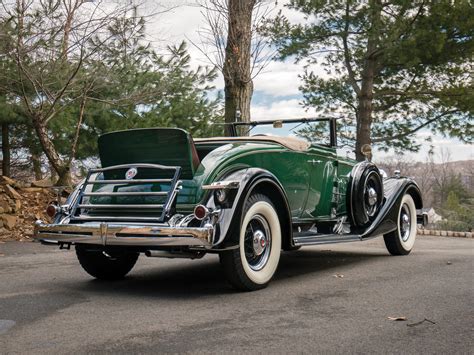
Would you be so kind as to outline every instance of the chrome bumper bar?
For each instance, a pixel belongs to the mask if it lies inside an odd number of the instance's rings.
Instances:
[[[100,223],[74,224],[46,224],[41,221],[37,221],[35,225],[34,239],[47,242],[72,243],[123,246],[146,246],[150,247],[161,246],[192,246],[211,247],[214,230],[213,226],[196,228],[182,227],[176,227],[156,225],[127,225]]]

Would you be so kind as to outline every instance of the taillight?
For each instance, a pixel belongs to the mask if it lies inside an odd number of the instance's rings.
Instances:
[[[197,205],[194,209],[194,215],[196,219],[201,220],[208,216],[209,212],[208,208],[206,206],[202,205]]]
[[[59,212],[60,211],[60,207],[57,205],[52,203],[51,205],[50,203],[46,209],[46,213],[49,217],[54,218]]]

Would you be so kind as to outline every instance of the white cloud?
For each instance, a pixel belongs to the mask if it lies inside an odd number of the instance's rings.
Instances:
[[[299,100],[295,99],[285,100],[276,101],[268,105],[256,105],[251,107],[252,120],[275,119],[295,118],[304,117],[313,117],[317,114],[315,110],[311,110],[307,111],[299,104]]]
[[[458,160],[467,160],[474,159],[474,145],[466,144],[455,138],[446,138],[438,135],[434,135],[429,131],[425,130],[423,131],[417,132],[415,140],[421,145],[420,151],[416,153],[407,152],[404,155],[416,161],[426,161],[432,145],[434,149],[434,158],[435,162],[440,162],[440,154],[442,150],[447,150],[450,154],[451,160],[455,161]],[[376,152],[376,160],[380,161],[385,157],[395,155],[392,150],[386,153],[384,152]],[[425,140],[429,137],[433,138],[430,143]]]
[[[298,87],[300,84],[300,80],[297,76],[302,73],[302,68],[298,65],[285,62],[271,62],[254,80],[254,90],[263,92],[263,93],[277,97],[282,96],[298,95],[300,93]]]
[[[296,64],[290,61],[272,61],[254,80],[254,91],[260,91],[265,94],[277,97],[295,95],[301,94],[298,88],[301,84],[301,80],[298,76],[304,73],[303,64]],[[325,77],[326,75],[321,66],[317,65],[310,67],[314,72],[321,76]]]
[[[302,64],[294,64],[289,60],[284,62],[273,61],[254,79],[254,91],[268,96],[271,103],[264,105],[252,105],[251,111],[253,120],[305,117],[312,117],[317,114],[314,110],[306,111],[299,103],[299,99],[288,99],[284,96],[295,96],[300,94],[298,87],[301,83],[298,76],[304,72]],[[179,5],[191,4],[191,6],[180,6],[170,11],[151,18],[148,28],[148,32],[156,48],[163,49],[168,45],[177,44],[184,40],[189,39],[198,44],[200,40],[198,31],[206,26],[205,22],[199,7],[195,6],[196,1],[168,1],[159,2],[164,6],[172,7],[179,3]],[[423,146],[418,154],[408,153],[405,154],[415,160],[424,161],[432,144],[438,153],[442,147],[449,149],[453,160],[474,159],[473,145],[464,144],[458,140],[446,138],[434,135],[431,143],[425,139],[433,135],[428,129],[418,132],[416,140]],[[192,60],[191,64],[194,69],[200,65],[210,65],[205,56],[199,50],[190,44],[189,51]],[[304,22],[304,17],[301,13],[283,8],[284,12],[293,23]],[[146,15],[155,11],[157,7],[156,2],[147,1]],[[219,89],[223,90],[224,84],[221,75],[212,83]],[[327,77],[321,66],[316,65],[310,68],[321,76]],[[377,152],[377,159],[381,159],[385,156],[393,154],[393,152],[389,153]],[[284,1],[278,1],[277,10],[283,7]]]

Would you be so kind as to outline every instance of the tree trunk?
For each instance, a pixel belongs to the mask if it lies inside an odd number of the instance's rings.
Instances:
[[[253,92],[253,85],[251,77],[251,50],[252,28],[252,14],[255,4],[255,0],[228,0],[228,35],[223,68],[223,73],[225,85],[225,122],[230,123],[235,122],[238,118],[237,111],[240,111],[240,121],[250,122],[250,105]],[[229,127],[226,126],[226,135],[230,134]]]
[[[68,167],[63,167],[58,173],[58,179],[56,183],[57,186],[72,186],[72,180],[70,172],[70,166],[66,166]]]
[[[225,89],[225,122],[228,123],[239,121],[248,122],[250,121],[250,107],[251,99],[253,92],[253,84],[251,81],[249,85],[244,85],[239,87],[226,84]],[[228,126],[226,126],[226,135],[230,135],[230,130]],[[240,111],[240,118],[237,114],[237,111]]]
[[[11,176],[10,168],[11,164],[10,150],[9,131],[9,124],[7,123],[3,123],[2,126],[2,153],[3,157],[2,164],[2,175],[9,177]]]
[[[26,127],[26,136],[25,134],[26,141],[26,145],[31,158],[35,180],[41,180],[43,177],[41,156],[42,158],[42,151],[37,138],[36,132],[32,126],[28,124]]]
[[[365,65],[362,76],[362,81],[360,94],[358,98],[358,116],[357,129],[356,152],[356,159],[361,162],[366,157],[362,154],[361,149],[364,144],[371,144],[371,131],[373,104],[373,85],[374,77],[375,61],[367,59]]]
[[[70,165],[71,165],[69,160],[63,161],[60,156],[55,147],[41,118],[39,117],[33,117],[32,121],[36,132],[42,147],[43,151],[47,157],[51,167],[58,175],[58,180],[55,185],[62,186],[70,186],[72,181],[70,174]]]
[[[377,47],[379,35],[381,7],[379,0],[374,0],[370,2],[372,14],[371,19],[371,32],[368,38],[361,83],[360,93],[358,95],[357,119],[356,144],[356,159],[361,162],[365,157],[361,151],[362,146],[366,144],[371,144],[371,132],[373,105],[374,89],[374,80],[377,68]]]
[[[35,175],[35,180],[41,180],[43,177],[41,167],[41,158],[39,154],[31,152],[31,157],[33,166],[33,170]]]
[[[57,181],[57,174],[56,172],[50,163],[49,162],[49,167],[50,179],[52,182]]]

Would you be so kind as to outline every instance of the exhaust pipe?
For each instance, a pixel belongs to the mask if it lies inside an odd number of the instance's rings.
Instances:
[[[147,257],[169,258],[175,258],[194,259],[198,259],[203,257],[205,253],[201,252],[179,252],[160,250],[148,250],[144,252]]]

